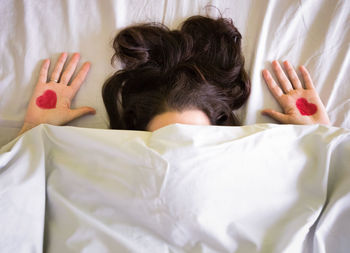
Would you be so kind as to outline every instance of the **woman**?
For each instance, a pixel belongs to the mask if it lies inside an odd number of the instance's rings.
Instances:
[[[120,59],[124,67],[107,80],[103,88],[103,98],[110,120],[110,128],[115,129],[144,130],[154,131],[164,126],[175,123],[206,125],[240,125],[232,110],[240,108],[248,99],[250,92],[250,81],[244,69],[244,60],[241,50],[241,35],[230,19],[219,18],[215,19],[199,16],[193,16],[186,20],[180,30],[170,30],[165,26],[157,24],[147,24],[129,27],[121,31],[114,40],[115,54],[111,60]],[[79,60],[79,54],[75,53],[63,72],[63,67],[67,57],[67,53],[62,53],[49,80],[47,79],[50,60],[46,59],[41,68],[38,82],[30,102],[20,134],[42,123],[61,125],[88,113],[95,114],[95,109],[88,107],[84,107],[72,110],[69,105],[82,84],[90,68],[90,63],[86,61],[69,86],[68,84],[75,70]],[[271,92],[283,109],[284,114],[268,109],[261,112],[284,124],[330,124],[326,111],[314,87],[308,71],[302,65],[300,69],[305,85],[304,89],[295,71],[289,62],[284,62],[287,76],[278,62],[274,61],[272,66],[280,85],[274,80],[268,70],[263,70],[262,74]]]

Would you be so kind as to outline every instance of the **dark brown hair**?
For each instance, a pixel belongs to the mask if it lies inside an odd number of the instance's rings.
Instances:
[[[120,60],[123,68],[118,71],[105,82],[102,92],[104,102],[110,121],[110,128],[115,129],[144,130],[153,117],[167,111],[182,111],[188,109],[200,109],[208,116],[212,125],[239,125],[239,121],[232,111],[244,105],[250,94],[250,80],[244,68],[244,58],[241,51],[241,35],[230,19],[222,18],[214,19],[202,16],[192,16],[185,21],[179,30],[171,30],[162,24],[152,23],[133,26],[123,29],[115,38],[113,44],[115,51],[112,62]]]

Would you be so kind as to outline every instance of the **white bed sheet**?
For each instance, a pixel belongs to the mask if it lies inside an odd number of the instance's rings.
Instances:
[[[0,252],[39,252],[43,249],[48,253],[63,252],[128,252],[163,253],[264,252],[268,253],[295,252],[315,253],[348,252],[350,245],[348,238],[350,231],[350,131],[336,127],[279,125],[265,124],[241,127],[193,126],[176,124],[162,128],[152,133],[143,131],[117,131],[42,125],[31,130],[16,142],[12,142],[0,149]]]
[[[246,67],[252,79],[252,93],[247,105],[237,112],[244,124],[275,122],[271,119],[260,115],[260,110],[269,107],[281,110],[267,89],[261,75],[261,70],[266,67],[270,68],[270,61],[277,59],[282,61],[288,59],[295,65],[304,64],[310,71],[317,89],[326,107],[333,125],[350,128],[350,49],[350,1],[306,0],[279,0],[233,0],[219,1],[195,0],[191,1],[183,0],[118,0],[104,1],[94,0],[78,1],[2,0],[0,6],[0,123],[0,146],[15,138],[22,124],[27,106],[37,79],[39,68],[43,59],[48,58],[55,62],[60,52],[81,52],[82,61],[92,61],[92,67],[86,81],[73,102],[72,107],[87,105],[97,109],[97,114],[93,116],[86,116],[69,123],[69,125],[93,128],[108,128],[108,120],[101,96],[101,87],[106,78],[115,71],[110,65],[110,59],[113,53],[110,43],[120,28],[140,22],[160,21],[173,28],[177,27],[184,19],[192,15],[206,13],[205,6],[209,4],[218,7],[225,17],[231,17],[243,35],[243,49],[246,59]],[[213,9],[208,12],[215,16],[217,12]]]

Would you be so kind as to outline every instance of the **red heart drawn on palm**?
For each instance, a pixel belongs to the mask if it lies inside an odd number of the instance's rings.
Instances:
[[[36,103],[40,108],[47,109],[51,109],[56,107],[57,97],[56,93],[52,90],[46,90],[43,94],[36,99]]]
[[[296,101],[296,105],[299,111],[302,115],[312,115],[316,113],[317,111],[317,106],[315,104],[311,103],[310,103],[304,98],[300,98]]]

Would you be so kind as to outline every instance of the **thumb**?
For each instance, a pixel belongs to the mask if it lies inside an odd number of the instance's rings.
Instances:
[[[288,116],[284,114],[271,109],[264,109],[266,110],[262,110],[261,113],[262,114],[270,117],[281,123],[288,123]]]
[[[94,108],[85,106],[86,107],[81,107],[76,109],[70,110],[68,117],[69,118],[68,120],[70,121],[74,119],[78,118],[86,114],[95,114],[96,112],[96,110]]]

